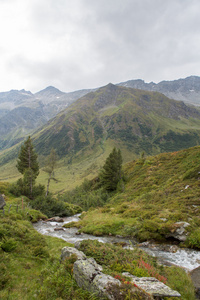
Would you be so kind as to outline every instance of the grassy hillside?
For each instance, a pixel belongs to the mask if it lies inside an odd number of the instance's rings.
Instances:
[[[49,154],[52,148],[56,149],[59,159],[56,174],[58,182],[51,185],[51,190],[55,193],[65,190],[69,190],[80,184],[84,178],[90,179],[95,176],[114,146],[121,149],[124,163],[140,157],[142,151],[147,155],[153,155],[163,152],[175,151],[191,147],[200,144],[200,114],[197,109],[186,106],[183,102],[171,100],[159,93],[145,91],[117,86],[110,84],[86,95],[61,112],[44,126],[36,131],[32,136],[33,143],[39,156],[40,166],[40,174],[37,181],[46,185],[46,174],[42,171],[45,156]],[[17,145],[0,153],[0,180],[5,180],[11,182],[20,177],[15,166],[20,144]]]
[[[72,275],[74,258],[68,259],[62,263],[60,261],[61,249],[65,246],[73,246],[66,242],[57,238],[44,236],[35,231],[29,220],[35,221],[41,218],[46,218],[41,213],[30,208],[24,200],[22,209],[22,202],[20,198],[14,198],[7,192],[8,184],[0,183],[0,193],[5,193],[7,205],[4,214],[0,210],[0,266],[1,270],[0,283],[0,299],[4,300],[8,299],[27,300],[34,299],[47,300],[64,299],[69,300],[73,299],[88,300],[86,299],[97,300],[96,296],[85,291],[78,287]],[[139,277],[144,276],[154,276],[164,282],[172,288],[180,292],[183,300],[195,300],[194,289],[191,280],[184,270],[174,267],[165,267],[158,264],[155,258],[149,256],[139,249],[135,249],[134,251],[126,250],[119,246],[100,243],[96,241],[86,241],[80,246],[88,257],[94,257],[103,267],[104,272],[120,279],[125,282],[122,286],[121,290],[113,289],[113,293],[119,293],[121,299],[125,299],[130,290],[131,286],[123,277],[121,273],[126,270]],[[136,299],[132,293],[129,299]]]
[[[133,159],[143,151],[149,155],[158,153],[178,150],[197,145],[200,143],[200,114],[197,109],[186,106],[183,102],[171,100],[159,93],[150,92],[128,88],[118,87],[110,84],[105,87],[101,88],[95,92],[92,92],[81,98],[64,111],[59,114],[33,136],[34,142],[38,153],[45,155],[50,152],[51,147],[55,148],[59,156],[63,157],[67,156],[70,162],[78,160],[80,156],[87,157],[95,152],[102,155],[107,147],[112,143],[119,147],[126,149],[129,159]]]
[[[114,195],[104,207],[95,209],[85,214],[79,224],[82,231],[99,235],[106,234],[129,236],[135,237],[141,241],[152,239],[162,241],[166,240],[167,235],[174,232],[177,227],[175,223],[181,221],[189,222],[190,226],[186,228],[188,232],[187,246],[200,248],[200,218],[199,214],[200,210],[200,199],[199,195],[200,187],[200,180],[199,176],[200,168],[200,147],[194,147],[189,149],[170,153],[165,153],[136,160],[125,165],[124,170],[126,181],[123,191]]]

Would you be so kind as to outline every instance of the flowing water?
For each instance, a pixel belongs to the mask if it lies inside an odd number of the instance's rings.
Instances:
[[[75,222],[79,220],[79,215],[75,215],[75,216],[64,218],[64,223],[53,222],[49,221],[40,221],[34,224],[34,228],[39,232],[45,235],[48,235],[60,238],[70,243],[74,244],[75,242],[89,239],[93,240],[97,240],[104,243],[118,243],[122,242],[128,245],[126,247],[130,249],[137,244],[135,240],[128,240],[127,238],[115,237],[111,236],[99,237],[87,234],[79,234],[77,228],[62,228],[62,225],[73,221]],[[163,248],[158,245],[151,247],[139,247],[145,251],[149,254],[153,256],[158,257],[163,264],[168,263],[176,265],[181,267],[189,271],[190,271],[200,266],[200,251],[196,251],[191,249],[182,249],[178,248],[178,250],[174,253],[160,249]],[[168,248],[170,249],[170,245]]]

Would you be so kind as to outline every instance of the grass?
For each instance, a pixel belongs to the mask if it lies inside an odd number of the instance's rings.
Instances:
[[[190,226],[187,229],[188,238],[185,245],[196,248],[200,248],[199,239],[199,235],[195,234],[196,230],[200,225],[200,218],[199,214],[200,208],[200,200],[199,196],[200,182],[199,177],[200,167],[199,163],[200,159],[200,147],[196,147],[177,152],[160,154],[156,156],[137,160],[127,164],[123,167],[126,179],[125,188],[123,192],[119,192],[112,196],[107,204],[102,208],[97,208],[84,214],[82,219],[76,226],[81,226],[81,230],[89,233],[108,234],[119,234],[125,236],[130,236],[138,239],[141,241],[152,239],[159,241],[166,241],[166,236],[176,229],[175,223],[180,221],[189,222]]]
[[[34,213],[37,220],[45,216],[38,211],[30,210],[24,201],[23,209],[18,206],[18,212],[16,208],[20,199],[11,199],[7,193],[7,205],[4,214],[0,211],[0,266],[1,270],[0,285],[0,300],[13,299],[22,300],[39,299],[43,300],[48,299],[52,300],[59,299],[80,299],[85,300],[89,299],[93,300],[97,299],[87,292],[79,288],[74,280],[67,264],[60,264],[61,249],[65,246],[72,246],[72,245],[60,239],[42,235],[33,228],[29,220],[29,215]],[[12,206],[9,211],[10,203]],[[0,189],[3,188],[1,184]]]
[[[109,244],[104,244],[97,241],[90,241],[89,240],[81,242],[80,248],[87,256],[92,257],[101,265],[103,266],[103,272],[122,280],[126,285],[130,278],[125,278],[122,275],[123,272],[128,272],[138,277],[155,277],[173,289],[181,293],[181,300],[190,300],[195,299],[194,292],[194,288],[190,278],[185,271],[180,268],[176,267],[165,267],[157,263],[157,260],[145,253],[141,250],[135,247],[134,250],[125,250],[120,246]],[[138,299],[133,297],[132,299]],[[164,299],[170,299],[169,297]]]
[[[58,181],[57,182],[52,180],[50,184],[50,191],[54,194],[61,193],[68,190],[71,190],[82,183],[86,179],[92,180],[98,174],[99,170],[104,163],[107,157],[112,150],[114,146],[114,144],[111,140],[107,140],[101,149],[100,145],[95,153],[86,153],[84,159],[82,159],[82,154],[78,155],[77,156],[72,163],[69,163],[69,157],[58,160],[56,169],[55,170],[55,176]],[[13,183],[17,181],[22,175],[18,171],[16,167],[16,159],[15,159],[4,165],[0,165],[0,182],[6,182]],[[40,172],[36,182],[46,186],[47,184],[48,175],[42,170],[43,166],[44,157],[39,155]],[[128,151],[119,144],[117,147],[122,149],[124,153],[124,158],[123,158],[125,162],[135,158],[135,154],[130,155]]]
[[[27,300],[34,299],[44,300],[48,299],[53,300],[57,299],[76,300],[96,300],[95,296],[78,287],[72,275],[73,262],[69,259],[62,263],[60,261],[61,249],[65,246],[73,246],[68,243],[60,239],[42,235],[34,230],[30,222],[30,214],[35,221],[46,217],[38,211],[31,210],[25,197],[22,208],[22,199],[11,197],[7,191],[8,183],[0,183],[0,192],[6,193],[6,205],[4,215],[1,211],[0,224],[0,266],[1,270],[0,285],[0,299],[4,300],[9,299]],[[164,267],[157,264],[156,259],[149,256],[137,248],[133,251],[123,249],[121,246],[105,244],[102,244],[96,241],[85,241],[81,244],[81,248],[88,256],[96,258],[94,259],[103,266],[105,273],[114,276],[122,276],[122,272],[127,271],[136,276],[154,276],[164,281],[171,287],[179,291],[182,295],[182,299],[194,300],[194,289],[192,284],[186,273],[182,270],[178,268],[174,268]],[[131,226],[132,218],[126,218],[126,221],[120,214],[124,213],[127,208],[127,204],[121,205],[119,214],[116,214],[114,206],[102,208],[99,212],[99,217],[91,212],[90,218],[88,221],[88,231],[92,230],[91,225],[96,226],[97,234],[99,229],[100,234],[112,234],[121,233],[121,229],[127,226]],[[125,298],[130,292],[130,287],[125,280],[120,291],[114,286],[111,291],[115,294],[120,293]],[[105,232],[100,232],[103,227]],[[86,221],[83,215],[83,223]],[[109,217],[113,211],[112,218]],[[129,299],[136,299],[133,296]],[[180,284],[184,281],[184,285]]]

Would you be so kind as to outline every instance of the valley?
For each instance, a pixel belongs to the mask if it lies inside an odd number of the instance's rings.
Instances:
[[[200,248],[200,218],[199,214],[200,204],[199,194],[200,182],[199,174],[200,148],[200,113],[197,103],[193,106],[181,101],[170,99],[162,93],[139,88],[128,87],[126,83],[117,85],[111,84],[92,90],[85,90],[69,95],[51,87],[35,94],[23,90],[0,96],[0,121],[2,125],[0,160],[0,193],[6,195],[6,206],[0,222],[0,251],[6,263],[1,262],[5,274],[1,281],[3,300],[10,296],[21,300],[20,291],[13,282],[18,273],[16,262],[20,261],[24,274],[28,274],[29,267],[34,269],[33,279],[36,292],[30,287],[25,291],[27,284],[23,278],[18,280],[24,289],[23,298],[28,300],[35,294],[38,299],[54,299],[55,295],[62,298],[68,289],[72,296],[85,298],[90,297],[77,287],[71,276],[71,260],[67,261],[66,265],[59,265],[59,257],[61,249],[66,242],[36,234],[29,223],[55,216],[65,217],[82,212],[78,222],[68,222],[63,230],[75,230],[77,236],[87,234],[97,236],[100,241],[103,237],[136,240],[140,243],[147,242],[158,244],[178,245],[183,248],[190,248],[198,252]],[[137,276],[150,276],[149,272],[139,267],[139,255],[152,264],[160,276],[166,276],[169,286],[182,293],[184,299],[195,299],[194,288],[189,275],[179,268],[167,267],[160,267],[156,261],[146,254],[135,250],[134,254],[122,254],[131,256],[126,265],[121,261],[108,265],[105,269],[108,274],[120,276],[123,270],[130,271]],[[26,183],[29,179],[26,172],[21,174],[15,165],[23,142],[30,134],[39,164],[39,174],[34,184],[35,194],[28,196]],[[115,190],[108,191],[102,181],[102,168],[114,147],[121,150],[123,162],[122,174]],[[48,196],[44,194],[47,185],[46,160],[53,148],[57,154],[56,166],[53,175],[54,180],[50,181],[50,192]],[[100,246],[95,242],[86,242],[82,246],[87,253],[96,259],[100,257],[103,264],[108,264],[98,252],[98,247],[104,247],[110,256],[113,251],[112,246]],[[52,279],[55,283],[58,278],[63,281],[60,285],[62,290],[55,284],[56,290],[50,287]],[[183,286],[176,277],[176,273],[187,283]],[[122,252],[118,241],[116,251]],[[189,78],[194,87],[195,78]],[[68,287],[64,284],[66,273]],[[31,243],[27,231],[33,238]],[[22,255],[22,248],[24,246],[25,256]],[[184,90],[179,84],[179,92]],[[39,280],[44,288],[39,288]],[[69,288],[72,284],[75,288]],[[24,99],[19,98],[23,95]]]

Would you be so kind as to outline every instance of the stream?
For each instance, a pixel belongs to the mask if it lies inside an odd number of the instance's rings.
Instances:
[[[107,236],[102,236],[100,237],[82,233],[80,234],[78,233],[78,229],[74,227],[72,228],[62,228],[63,224],[79,221],[79,215],[63,218],[64,222],[61,223],[49,221],[40,221],[34,224],[33,225],[36,230],[42,234],[57,237],[62,239],[70,243],[74,244],[75,242],[89,239],[92,240],[97,240],[104,243],[125,243],[127,249],[133,249],[133,247],[137,245],[136,241],[121,237]],[[139,246],[139,248],[145,251],[150,255],[158,258],[161,263],[166,264],[170,264],[178,266],[183,268],[188,271],[190,271],[200,266],[200,251],[190,249],[186,249],[176,248],[176,252],[170,252],[172,245],[165,245],[165,250],[161,250],[163,249],[162,245],[157,245],[149,244],[148,247]]]

